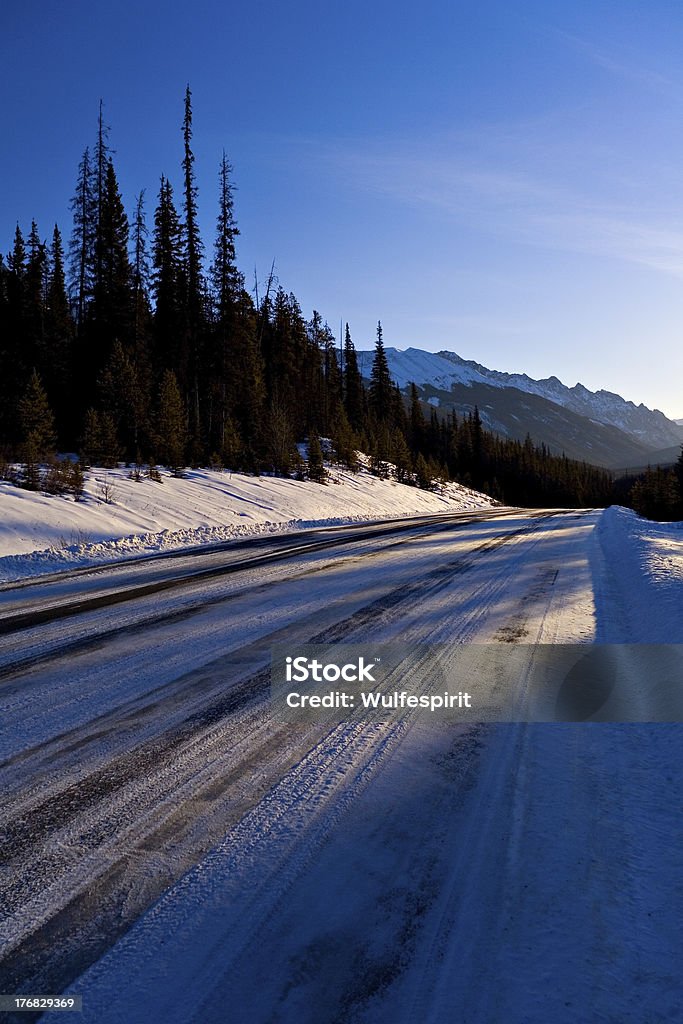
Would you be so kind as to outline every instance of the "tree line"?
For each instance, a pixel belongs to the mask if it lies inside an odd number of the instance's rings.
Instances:
[[[46,239],[33,221],[25,234],[17,224],[11,251],[0,263],[0,446],[4,468],[22,462],[19,482],[30,487],[45,486],[45,470],[58,450],[79,452],[82,465],[165,465],[179,473],[185,465],[227,467],[252,473],[305,474],[322,482],[325,477],[320,438],[329,439],[328,457],[354,469],[360,452],[368,453],[371,472],[429,488],[438,480],[455,479],[509,503],[528,505],[607,505],[613,498],[612,480],[608,472],[551,453],[544,445],[503,439],[484,430],[478,413],[444,416],[422,403],[414,385],[403,395],[391,379],[379,322],[370,380],[362,379],[348,323],[340,344],[317,310],[307,320],[295,295],[278,284],[273,266],[267,279],[248,291],[236,257],[237,228],[231,166],[224,152],[217,167],[215,236],[209,253],[199,231],[191,91],[186,88],[179,149],[178,189],[162,174],[151,219],[147,214],[145,193],[139,192],[129,216],[122,199],[101,103],[93,145],[84,149],[71,202],[72,226],[66,245],[57,225]],[[297,444],[308,442],[308,461],[303,464]]]

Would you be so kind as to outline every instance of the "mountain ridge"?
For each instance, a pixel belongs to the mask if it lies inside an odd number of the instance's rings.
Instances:
[[[506,436],[523,438],[529,432],[536,443],[545,443],[574,457],[612,468],[641,463],[650,455],[683,442],[683,424],[670,419],[663,413],[625,399],[616,393],[603,389],[593,392],[580,383],[569,388],[555,375],[537,381],[524,373],[510,373],[495,370],[446,350],[434,353],[413,347],[404,350],[385,348],[391,376],[402,390],[414,382],[425,401],[446,411],[466,412],[477,404],[486,426]],[[374,351],[358,351],[359,366],[364,376],[369,377]]]

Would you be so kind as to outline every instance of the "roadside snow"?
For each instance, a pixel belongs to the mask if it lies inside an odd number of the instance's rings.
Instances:
[[[493,503],[488,497],[456,484],[447,484],[440,493],[425,491],[389,480],[379,480],[364,469],[358,474],[334,470],[326,487],[312,482],[207,470],[188,470],[181,480],[164,473],[162,482],[130,479],[125,468],[110,470],[95,469],[88,473],[83,501],[26,491],[6,482],[0,483],[0,583],[70,567],[85,566],[169,550],[210,544],[252,535],[381,518],[485,508]]]
[[[665,643],[683,643],[683,523],[661,523],[644,520],[631,510],[613,505],[600,517],[597,529],[597,539],[610,574],[614,601],[619,603],[626,630],[623,636],[598,635],[598,642]]]

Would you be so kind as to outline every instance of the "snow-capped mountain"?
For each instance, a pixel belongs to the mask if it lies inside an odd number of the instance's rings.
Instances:
[[[487,426],[505,435],[523,438],[528,431],[537,443],[543,442],[570,455],[608,466],[620,466],[647,463],[648,454],[682,444],[683,423],[668,419],[662,412],[638,405],[606,390],[592,392],[581,384],[569,387],[554,376],[538,381],[525,374],[496,371],[447,351],[433,353],[414,348],[403,350],[388,347],[386,354],[392,377],[402,389],[412,382],[418,386],[423,399],[446,410],[450,408],[463,412],[477,404]],[[374,352],[358,352],[361,373],[369,377]]]

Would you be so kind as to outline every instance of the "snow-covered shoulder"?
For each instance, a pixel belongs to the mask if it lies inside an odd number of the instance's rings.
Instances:
[[[612,506],[601,516],[598,528],[600,546],[611,572],[630,627],[628,641],[645,643],[683,643],[683,523],[667,523],[653,522],[643,519],[631,510],[618,506]]]
[[[372,475],[364,469],[356,474],[333,468],[326,484],[264,476],[258,477],[210,469],[187,470],[181,479],[163,472],[162,481],[132,479],[126,468],[94,469],[88,473],[82,500],[22,490],[8,482],[0,482],[0,583],[77,566],[86,566],[164,551],[198,546],[265,533],[406,515],[484,508],[493,504],[489,497],[451,482],[431,492]]]

